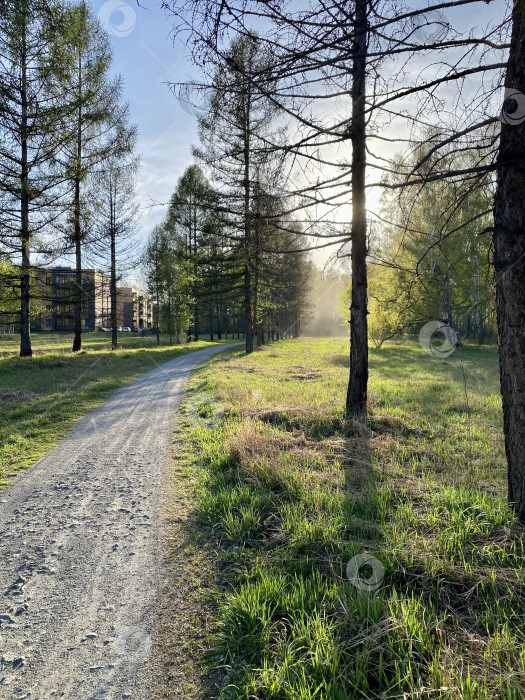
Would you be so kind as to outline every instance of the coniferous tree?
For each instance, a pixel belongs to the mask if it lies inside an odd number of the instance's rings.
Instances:
[[[118,346],[117,289],[119,274],[118,263],[125,256],[129,265],[133,252],[131,244],[137,221],[138,207],[135,190],[138,161],[133,155],[136,137],[135,127],[122,129],[120,145],[117,156],[111,156],[99,166],[93,175],[93,186],[92,204],[94,211],[94,237],[91,243],[92,250],[100,257],[107,258],[107,250],[109,246],[110,298],[112,338],[112,349],[116,350]],[[126,150],[128,151],[128,158],[123,157]]]
[[[188,333],[192,319],[192,312],[194,307],[192,295],[194,289],[192,273],[194,268],[193,261],[189,259],[186,253],[187,240],[175,232],[169,231],[165,225],[158,225],[151,233],[145,253],[146,278],[149,292],[156,299],[156,315],[157,335],[158,341],[161,328],[169,334],[170,344],[179,342]]]
[[[119,124],[127,119],[127,105],[121,102],[122,86],[120,77],[113,78],[109,76],[112,59],[112,53],[109,39],[86,2],[82,0],[66,9],[65,24],[67,28],[66,43],[58,47],[55,59],[63,68],[59,90],[71,100],[72,111],[65,126],[70,135],[62,156],[63,164],[72,192],[70,212],[68,223],[72,230],[68,237],[73,245],[75,257],[76,281],[73,301],[75,306],[75,332],[72,351],[81,350],[82,310],[85,293],[82,280],[82,249],[88,235],[90,224],[87,185],[89,175],[99,163],[111,156],[117,156],[121,146]]]
[[[220,185],[221,209],[227,213],[232,230],[232,237],[242,255],[243,265],[242,296],[246,352],[253,352],[255,327],[253,293],[257,272],[256,238],[260,215],[256,206],[261,169],[272,170],[272,155],[265,146],[277,114],[275,107],[260,89],[262,83],[269,91],[274,80],[270,77],[272,61],[271,54],[260,44],[257,36],[253,33],[233,40],[223,61],[218,62],[209,92],[208,113],[199,119],[199,130],[202,147],[196,150],[197,158],[210,168],[213,183]],[[273,172],[278,172],[280,163],[273,162]],[[259,89],[254,83],[259,80]]]
[[[61,66],[54,60],[56,46],[65,41],[63,8],[52,0],[14,0],[0,6],[0,157],[0,212],[3,248],[14,255],[20,266],[20,356],[32,355],[30,331],[31,305],[31,253],[35,236],[41,238],[46,230],[55,223],[63,210],[64,184],[63,173],[55,167],[57,154],[63,148],[66,136],[63,125],[71,107],[61,94],[59,88]]]
[[[171,199],[165,223],[166,231],[171,234],[174,243],[180,243],[184,240],[185,257],[189,262],[192,268],[194,306],[190,333],[195,341],[199,341],[200,331],[200,307],[199,300],[202,279],[201,270],[202,244],[201,239],[203,235],[205,223],[210,211],[212,190],[201,169],[195,165],[191,165],[183,174]]]
[[[520,520],[525,522],[525,454],[523,447],[525,440],[525,197],[525,116],[524,112],[525,94],[525,0],[515,0],[513,7],[513,25],[510,52],[505,84],[508,93],[503,108],[504,118],[502,126],[497,166],[497,190],[494,206],[494,260],[497,300],[497,317],[499,336],[501,390],[503,405],[505,442],[508,466],[509,500]]]

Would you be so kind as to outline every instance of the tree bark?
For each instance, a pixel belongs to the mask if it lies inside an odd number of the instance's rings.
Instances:
[[[117,350],[118,346],[117,315],[117,297],[116,274],[116,224],[113,198],[110,197],[111,218],[110,227],[111,268],[110,277],[110,289],[111,311],[112,343],[112,350]],[[110,187],[113,188],[113,182]]]
[[[172,312],[171,293],[168,293],[168,307],[169,329],[169,345],[171,346],[173,343],[172,321]]]
[[[368,364],[367,295],[367,243],[365,178],[366,170],[366,78],[368,30],[367,7],[368,0],[356,0],[353,56],[352,67],[353,78],[352,99],[352,193],[351,256],[352,272],[350,360],[350,375],[346,403],[346,415],[366,416],[367,404]]]
[[[508,468],[508,498],[520,520],[525,523],[525,280],[525,122],[513,124],[502,123],[498,160],[497,189],[494,206],[494,258],[496,285],[497,320],[499,340],[500,375],[504,422],[505,443]],[[505,86],[521,92],[521,99],[525,101],[525,0],[515,0],[513,10],[513,27]],[[506,101],[507,111],[512,112],[512,105]]]
[[[195,342],[198,342],[200,337],[200,327],[199,308],[198,295],[199,291],[198,284],[198,272],[197,249],[197,204],[193,205],[194,227],[194,277],[195,281],[194,286],[195,303],[194,312],[194,338]]]
[[[82,346],[82,267],[81,244],[80,238],[77,238],[75,233],[75,254],[76,264],[75,287],[75,311],[74,315],[75,327],[75,332],[72,350],[74,352],[80,351]]]
[[[222,333],[221,316],[221,312],[219,295],[217,293],[216,302],[217,326],[217,338],[218,340],[222,340]]]
[[[75,352],[80,351],[82,346],[82,310],[83,298],[82,275],[81,225],[80,202],[82,151],[82,62],[80,53],[79,51],[78,62],[78,77],[79,81],[77,98],[79,101],[77,118],[78,122],[77,127],[77,157],[74,190],[74,236],[75,246],[76,268],[75,319],[75,333],[72,350]]]
[[[251,192],[250,183],[251,149],[250,136],[250,111],[251,107],[249,95],[243,95],[244,126],[243,137],[243,147],[244,169],[243,185],[244,191],[244,250],[245,260],[243,286],[243,301],[245,324],[245,348],[246,354],[252,353],[254,348],[253,339],[253,314],[252,303],[251,244],[252,225],[250,213],[250,196]]]
[[[20,127],[21,145],[21,190],[20,201],[21,223],[21,260],[22,266],[21,281],[20,354],[21,358],[32,356],[30,328],[31,288],[30,265],[30,237],[29,214],[29,178],[28,155],[28,114],[27,91],[27,61],[26,28],[25,24],[22,28],[21,55],[21,65],[22,69],[21,84],[22,119]]]
[[[156,295],[156,308],[157,312],[156,331],[156,345],[160,347],[160,282],[159,278],[160,274],[159,269],[159,259],[158,238],[156,239],[155,260],[155,273]]]

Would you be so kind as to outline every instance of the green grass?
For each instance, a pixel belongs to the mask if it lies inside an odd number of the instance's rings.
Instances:
[[[70,352],[73,341],[73,334],[65,332],[54,333],[50,332],[38,332],[31,335],[33,355],[36,356],[52,352]],[[146,348],[156,349],[156,335],[143,336],[139,333],[126,333],[122,332],[117,334],[120,348],[128,350]],[[111,350],[111,332],[85,332],[82,337],[83,349],[93,352]],[[20,338],[16,334],[12,339],[5,337],[0,337],[0,358],[19,355]],[[169,335],[163,334],[161,338],[161,346],[169,346]],[[201,335],[200,340],[205,342],[209,339],[205,336]],[[236,340],[224,340],[215,342],[236,342]]]
[[[246,358],[236,351],[214,359],[193,378],[191,395],[206,405],[206,390],[222,402],[225,417],[186,430],[198,453],[194,506],[198,537],[217,547],[216,631],[209,659],[210,667],[223,669],[220,698],[274,700],[381,698],[442,698],[519,700],[525,696],[525,592],[523,528],[515,520],[505,501],[506,477],[496,348],[465,346],[444,361],[427,356],[414,342],[392,343],[370,353],[370,413],[367,426],[344,419],[343,403],[348,375],[348,348],[341,340],[300,339],[268,346]],[[375,590],[363,585],[373,571],[368,563],[359,568],[358,586],[353,584],[348,563],[364,552],[378,560],[380,584]]]
[[[31,358],[17,358],[17,342],[3,340],[0,345],[0,490],[9,484],[12,477],[21,469],[30,467],[59,441],[79,418],[98,405],[117,389],[163,362],[183,353],[214,345],[203,341],[184,346],[155,346],[156,338],[124,334],[119,338],[122,348],[112,353],[107,333],[85,335],[84,350],[79,353],[70,352],[73,335],[69,334],[40,334],[33,337],[35,356]],[[167,343],[165,336],[161,342]]]

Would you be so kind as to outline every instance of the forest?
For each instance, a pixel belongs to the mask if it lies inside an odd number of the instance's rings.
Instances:
[[[40,271],[71,261],[74,276],[61,298],[73,311],[70,358],[103,352],[102,341],[86,331],[87,269],[103,270],[109,281],[111,339],[104,362],[115,362],[115,382],[132,382],[150,359],[155,366],[223,341],[237,343],[193,376],[175,441],[195,488],[195,497],[196,550],[219,552],[218,589],[198,578],[217,604],[210,665],[226,674],[219,697],[304,700],[308,698],[522,698],[524,693],[522,531],[525,509],[525,0],[150,0],[133,6],[160,6],[172,46],[183,44],[193,78],[166,80],[173,105],[192,117],[197,137],[166,202],[140,199],[141,169],[140,135],[115,64],[112,33],[86,0],[14,0],[0,4],[0,335],[18,338],[11,378],[38,364],[46,342],[33,325],[56,299],[41,293]],[[152,322],[142,336],[123,340],[117,312],[118,288],[141,286],[151,300]],[[379,597],[374,585],[345,597],[383,542]],[[34,454],[29,427],[20,443],[29,462]],[[88,388],[75,420],[97,403]],[[142,213],[155,209],[158,223],[144,229]],[[99,369],[104,398],[110,371]],[[15,442],[6,432],[6,462]]]
[[[156,305],[156,328],[166,328],[172,339],[198,340],[202,330],[219,339],[224,333],[243,334],[247,354],[267,340],[298,335],[308,312],[308,281],[315,276],[310,253],[331,245],[333,262],[349,260],[350,373],[347,398],[347,414],[366,414],[369,339],[379,348],[385,340],[438,321],[437,333],[445,342],[499,337],[503,404],[511,472],[521,475],[510,491],[522,500],[523,466],[518,449],[522,436],[523,375],[521,325],[522,278],[520,185],[524,111],[520,1],[483,27],[471,27],[463,9],[480,3],[468,0],[411,8],[401,2],[359,1],[282,8],[279,2],[163,2],[177,37],[183,36],[201,73],[200,81],[170,85],[177,98],[195,113],[201,142],[194,147],[195,162],[177,183],[162,224],[154,229],[142,254],[133,238],[138,205],[134,196],[139,158],[134,151],[137,135],[122,94],[122,80],[110,72],[112,56],[110,40],[87,3],[35,2],[28,0],[3,6],[0,19],[3,100],[0,113],[2,227],[1,312],[5,323],[20,328],[20,356],[31,356],[31,318],[41,310],[34,282],[36,256],[41,265],[67,254],[75,258],[76,281],[68,294],[75,310],[74,352],[82,348],[83,267],[86,256],[105,265],[111,276],[113,347],[117,348],[116,291],[120,262],[142,259],[148,286]],[[367,209],[367,193],[373,190],[377,205]]]

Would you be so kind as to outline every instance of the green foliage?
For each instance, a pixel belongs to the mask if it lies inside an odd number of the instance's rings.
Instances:
[[[20,274],[12,264],[6,260],[2,261],[0,258],[0,325],[4,326],[15,323],[19,320],[20,300]]]
[[[155,323],[159,322],[161,330],[167,333],[175,343],[186,338],[192,317],[192,310],[193,270],[184,253],[185,243],[179,236],[170,234],[166,226],[158,226],[152,231],[145,254],[148,290],[155,300],[157,306],[154,319]]]
[[[165,223],[165,228],[170,238],[179,241],[178,266],[186,266],[192,277],[191,290],[187,289],[188,303],[192,307],[191,320],[191,330],[195,340],[204,327],[208,327],[212,337],[214,324],[219,332],[227,309],[233,304],[230,289],[238,274],[238,264],[226,235],[224,225],[217,212],[218,203],[216,194],[198,165],[191,165],[180,179],[171,200]],[[235,312],[229,308],[229,315],[233,316]]]
[[[491,283],[490,254],[491,241],[489,228],[492,224],[491,209],[495,186],[488,175],[473,184],[468,181],[459,183],[445,180],[427,183],[424,188],[404,188],[397,194],[384,199],[383,218],[392,223],[373,235],[372,258],[382,263],[370,265],[370,335],[376,346],[404,329],[418,330],[427,321],[441,319],[453,326],[466,338],[477,338],[481,344],[487,335],[493,336],[495,328],[494,296]],[[449,166],[467,168],[471,165],[479,165],[480,154],[460,154]],[[416,162],[423,154],[419,151],[413,156]]]
[[[220,697],[229,700],[264,698],[284,700],[416,697],[518,699],[525,690],[525,638],[522,625],[525,585],[523,533],[505,499],[506,476],[496,349],[465,345],[444,362],[428,358],[416,343],[385,343],[381,349],[371,349],[371,406],[368,426],[345,422],[343,401],[348,349],[342,341],[309,339],[276,344],[246,358],[237,353],[215,359],[192,380],[202,393],[203,383],[228,406],[223,423],[188,433],[200,466],[196,497],[197,518],[213,546],[219,548],[216,636],[210,662],[224,672]],[[346,578],[346,563],[365,551],[380,559],[386,573],[377,592],[357,589]],[[464,375],[467,382],[468,406],[465,397]]]

